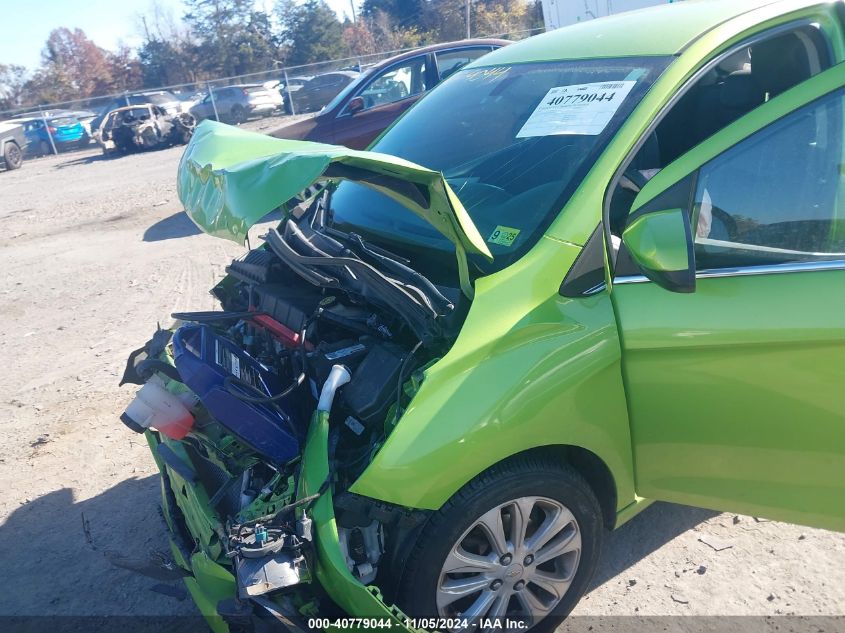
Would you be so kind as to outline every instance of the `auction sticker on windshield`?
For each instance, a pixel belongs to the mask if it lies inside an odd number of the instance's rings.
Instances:
[[[612,82],[598,82],[557,87],[550,89],[516,136],[520,138],[559,135],[597,135],[601,133],[624,101],[637,81],[625,80]]]

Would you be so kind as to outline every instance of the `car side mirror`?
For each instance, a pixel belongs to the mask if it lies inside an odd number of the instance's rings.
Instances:
[[[358,96],[351,99],[349,102],[347,107],[349,112],[352,114],[356,114],[364,109],[365,105],[364,101],[362,97]]]
[[[647,278],[669,291],[683,293],[694,293],[696,284],[694,251],[688,214],[685,209],[676,208],[648,212],[633,216],[623,234],[623,241],[632,258]]]

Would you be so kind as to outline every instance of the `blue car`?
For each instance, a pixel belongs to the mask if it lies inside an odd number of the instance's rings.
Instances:
[[[48,129],[56,148],[59,152],[74,148],[83,147],[89,143],[90,139],[83,126],[75,117],[61,115],[46,118],[47,127],[43,118],[21,119],[27,141],[27,148],[29,153],[36,156],[49,154],[53,152],[48,133]]]

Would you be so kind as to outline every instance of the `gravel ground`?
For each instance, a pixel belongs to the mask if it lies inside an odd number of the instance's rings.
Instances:
[[[104,553],[114,551],[141,558],[164,545],[164,533],[157,515],[158,481],[146,446],[117,420],[135,389],[116,386],[127,355],[147,339],[157,321],[166,323],[172,310],[215,308],[208,291],[231,258],[243,252],[240,246],[200,234],[182,212],[175,192],[176,166],[183,148],[104,160],[96,150],[27,161],[20,171],[0,173],[2,281],[0,285],[0,348],[11,369],[0,383],[0,551],[9,582],[0,601],[0,615],[190,615],[196,612],[190,600],[163,596],[161,591],[179,594],[177,585],[153,587],[157,582],[109,565]],[[721,514],[671,504],[656,504],[609,537],[593,587],[575,613],[592,616],[753,615],[845,615],[845,535],[747,517]],[[268,120],[246,124],[253,129],[272,129],[278,122]]]

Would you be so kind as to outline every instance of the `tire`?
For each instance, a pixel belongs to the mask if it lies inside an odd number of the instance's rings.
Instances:
[[[397,603],[412,617],[468,618],[478,624],[478,633],[485,631],[484,622],[473,615],[489,619],[523,619],[533,633],[551,633],[573,608],[588,587],[600,555],[603,527],[601,510],[594,493],[584,479],[571,467],[547,456],[529,456],[514,459],[495,466],[471,481],[430,518],[413,547],[399,582]],[[481,521],[494,521],[499,517],[506,543],[496,551]],[[514,537],[512,518],[527,515],[529,519],[526,538]],[[456,573],[447,572],[446,562],[465,571]],[[475,588],[456,600],[455,592]],[[523,617],[530,605],[533,616]],[[489,629],[501,631],[503,627],[494,625]],[[546,586],[560,595],[544,590]]]
[[[14,142],[7,142],[3,149],[3,153],[6,169],[11,170],[19,169],[21,167],[23,160],[22,152],[19,146]]]
[[[236,105],[231,109],[230,114],[231,118],[234,124],[239,125],[243,123],[247,120],[246,112],[242,106]]]

